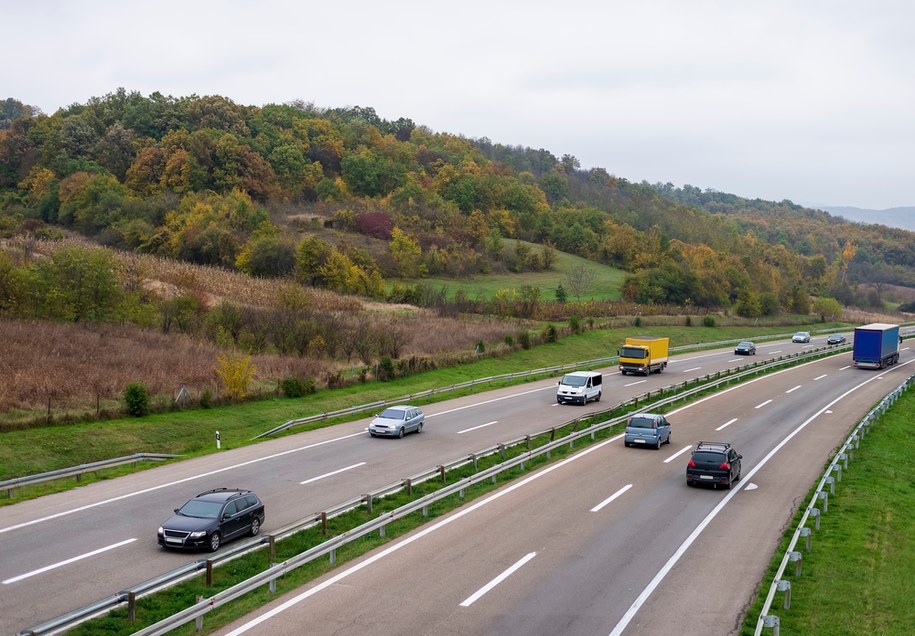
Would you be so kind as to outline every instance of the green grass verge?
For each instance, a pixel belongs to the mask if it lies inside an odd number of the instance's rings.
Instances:
[[[220,431],[222,449],[226,450],[250,444],[255,436],[289,420],[454,384],[474,379],[614,355],[627,336],[667,335],[674,346],[786,333],[785,325],[760,327],[696,327],[674,326],[592,330],[527,350],[518,349],[496,357],[487,357],[470,364],[431,371],[386,382],[372,382],[324,391],[298,399],[278,398],[210,409],[175,411],[138,418],[124,418],[84,423],[0,432],[0,480],[44,472],[141,452],[178,454],[188,457],[215,452],[215,432]],[[13,499],[0,497],[0,506],[20,500],[71,488],[77,485],[74,478],[16,489]],[[123,474],[134,469],[121,467],[82,476],[82,484]],[[325,421],[294,428],[290,434],[334,423]],[[424,404],[454,396],[443,394],[417,402]],[[820,323],[818,329],[841,327],[840,323]],[[149,468],[154,463],[140,463],[136,469]],[[492,384],[485,384],[479,390],[495,388]]]
[[[909,636],[915,629],[915,463],[915,433],[911,421],[915,406],[915,391],[909,390],[884,414],[865,437],[828,501],[828,512],[822,513],[820,530],[813,530],[811,552],[806,552],[803,542],[796,548],[803,553],[801,576],[795,577],[792,563],[782,577],[791,581],[791,608],[783,609],[784,594],[777,593],[770,613],[779,616],[782,634],[815,634],[819,636],[856,636],[861,634]],[[752,636],[770,585],[804,510],[800,508],[787,530],[760,585],[757,598],[749,610],[741,632],[743,636]],[[806,506],[814,492],[815,485],[802,503]]]

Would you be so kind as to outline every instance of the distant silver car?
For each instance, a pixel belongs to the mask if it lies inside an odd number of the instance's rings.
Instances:
[[[810,343],[811,339],[810,333],[802,331],[794,334],[792,338],[792,343]]]
[[[376,416],[369,425],[368,429],[371,436],[403,437],[405,433],[412,432],[420,433],[423,427],[424,419],[424,413],[417,407],[406,405],[390,406]]]

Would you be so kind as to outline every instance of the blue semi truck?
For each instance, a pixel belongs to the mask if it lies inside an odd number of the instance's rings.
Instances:
[[[879,323],[875,323],[855,328],[852,359],[854,367],[882,369],[898,362],[900,338],[898,325]]]

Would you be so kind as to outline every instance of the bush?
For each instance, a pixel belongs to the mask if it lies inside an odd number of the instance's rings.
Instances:
[[[290,377],[285,379],[281,382],[281,386],[284,396],[291,398],[297,398],[305,395],[314,393],[316,390],[315,380],[311,378],[302,379],[297,377]]]
[[[521,347],[526,350],[530,349],[532,344],[531,340],[530,333],[525,331],[518,333],[518,342]]]
[[[703,326],[706,327],[714,327],[716,326],[716,322],[714,317],[712,316],[705,316],[703,319]]]
[[[569,318],[569,324],[571,332],[576,335],[582,333],[582,328],[581,321],[579,317],[574,315]]]
[[[692,326],[692,323],[691,316],[687,315],[685,318],[685,326],[688,327]]]
[[[485,350],[485,344],[482,340],[478,340],[475,346],[475,353],[477,354],[481,354],[486,351]]]
[[[550,343],[554,343],[559,339],[557,330],[555,326],[549,323],[543,330],[543,338],[545,342]]]
[[[634,318],[633,325],[636,327],[641,327],[642,323],[642,319],[641,316],[637,316]]]
[[[514,338],[510,335],[506,335],[504,339],[505,344],[510,347],[514,347]]]
[[[123,396],[127,413],[132,416],[137,417],[142,417],[148,414],[150,410],[149,403],[149,397],[147,389],[143,383],[130,383],[125,387]]]
[[[209,389],[205,389],[201,394],[200,399],[200,407],[204,409],[209,409],[212,405],[212,394]]]
[[[393,359],[389,356],[385,355],[380,358],[378,365],[378,379],[385,381],[395,378],[395,365]]]

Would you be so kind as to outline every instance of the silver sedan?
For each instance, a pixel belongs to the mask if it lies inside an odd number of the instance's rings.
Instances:
[[[400,405],[387,408],[374,418],[368,428],[370,435],[376,436],[403,437],[405,433],[412,432],[418,433],[422,431],[424,420],[424,415],[420,408],[407,405]]]

